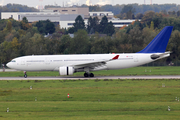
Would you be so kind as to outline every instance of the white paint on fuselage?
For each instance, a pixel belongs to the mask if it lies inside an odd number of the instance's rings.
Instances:
[[[120,69],[138,66],[141,65],[155,61],[150,58],[150,57],[152,54],[133,53],[129,54],[94,54],[70,55],[41,55],[25,56],[16,58],[7,64],[7,66],[13,69],[25,71],[58,71],[59,67],[66,66],[72,66],[74,67],[76,65],[89,63],[98,61],[103,60],[109,60],[111,61],[106,62],[106,64],[102,67],[93,69],[93,70],[90,71],[105,70],[105,69],[109,70],[116,69]],[[119,55],[119,58],[114,60],[111,60],[109,59],[111,59],[117,55]],[[169,54],[168,54],[159,58],[159,59],[170,56],[169,55]]]

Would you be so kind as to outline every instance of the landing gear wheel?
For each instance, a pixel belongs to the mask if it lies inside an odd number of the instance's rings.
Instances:
[[[84,77],[88,77],[90,75],[88,73],[84,73]]]
[[[94,74],[92,73],[89,74],[90,77],[94,77]]]
[[[24,73],[24,78],[27,78],[27,75],[25,70]]]
[[[27,74],[26,75],[25,73],[24,78],[27,78]]]

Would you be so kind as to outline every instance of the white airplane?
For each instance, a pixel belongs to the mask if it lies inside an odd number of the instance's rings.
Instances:
[[[27,76],[26,71],[59,71],[60,76],[61,75],[73,75],[73,73],[78,72],[83,72],[84,70],[84,77],[94,77],[94,74],[90,72],[93,71],[106,70],[121,69],[128,68],[142,65],[170,56],[170,52],[165,52],[168,43],[173,27],[171,26],[166,26],[145,48],[139,52],[135,53],[129,53],[123,54],[119,53],[113,54],[89,54],[67,55],[36,55],[19,57],[14,59],[8,63],[7,64],[8,67],[14,69],[22,71],[25,71],[24,77],[26,78]]]

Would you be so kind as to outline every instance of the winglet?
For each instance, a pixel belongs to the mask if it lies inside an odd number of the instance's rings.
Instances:
[[[113,58],[111,59],[113,60],[120,58],[119,57],[119,55],[117,55]]]

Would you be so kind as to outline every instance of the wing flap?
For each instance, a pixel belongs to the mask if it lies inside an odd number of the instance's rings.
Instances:
[[[119,58],[119,55],[117,55],[111,59],[101,60],[96,61],[87,63],[80,64],[70,65],[72,66],[76,69],[84,68],[88,67],[88,68],[92,69],[96,67],[100,67],[104,65],[109,61],[115,60]]]

